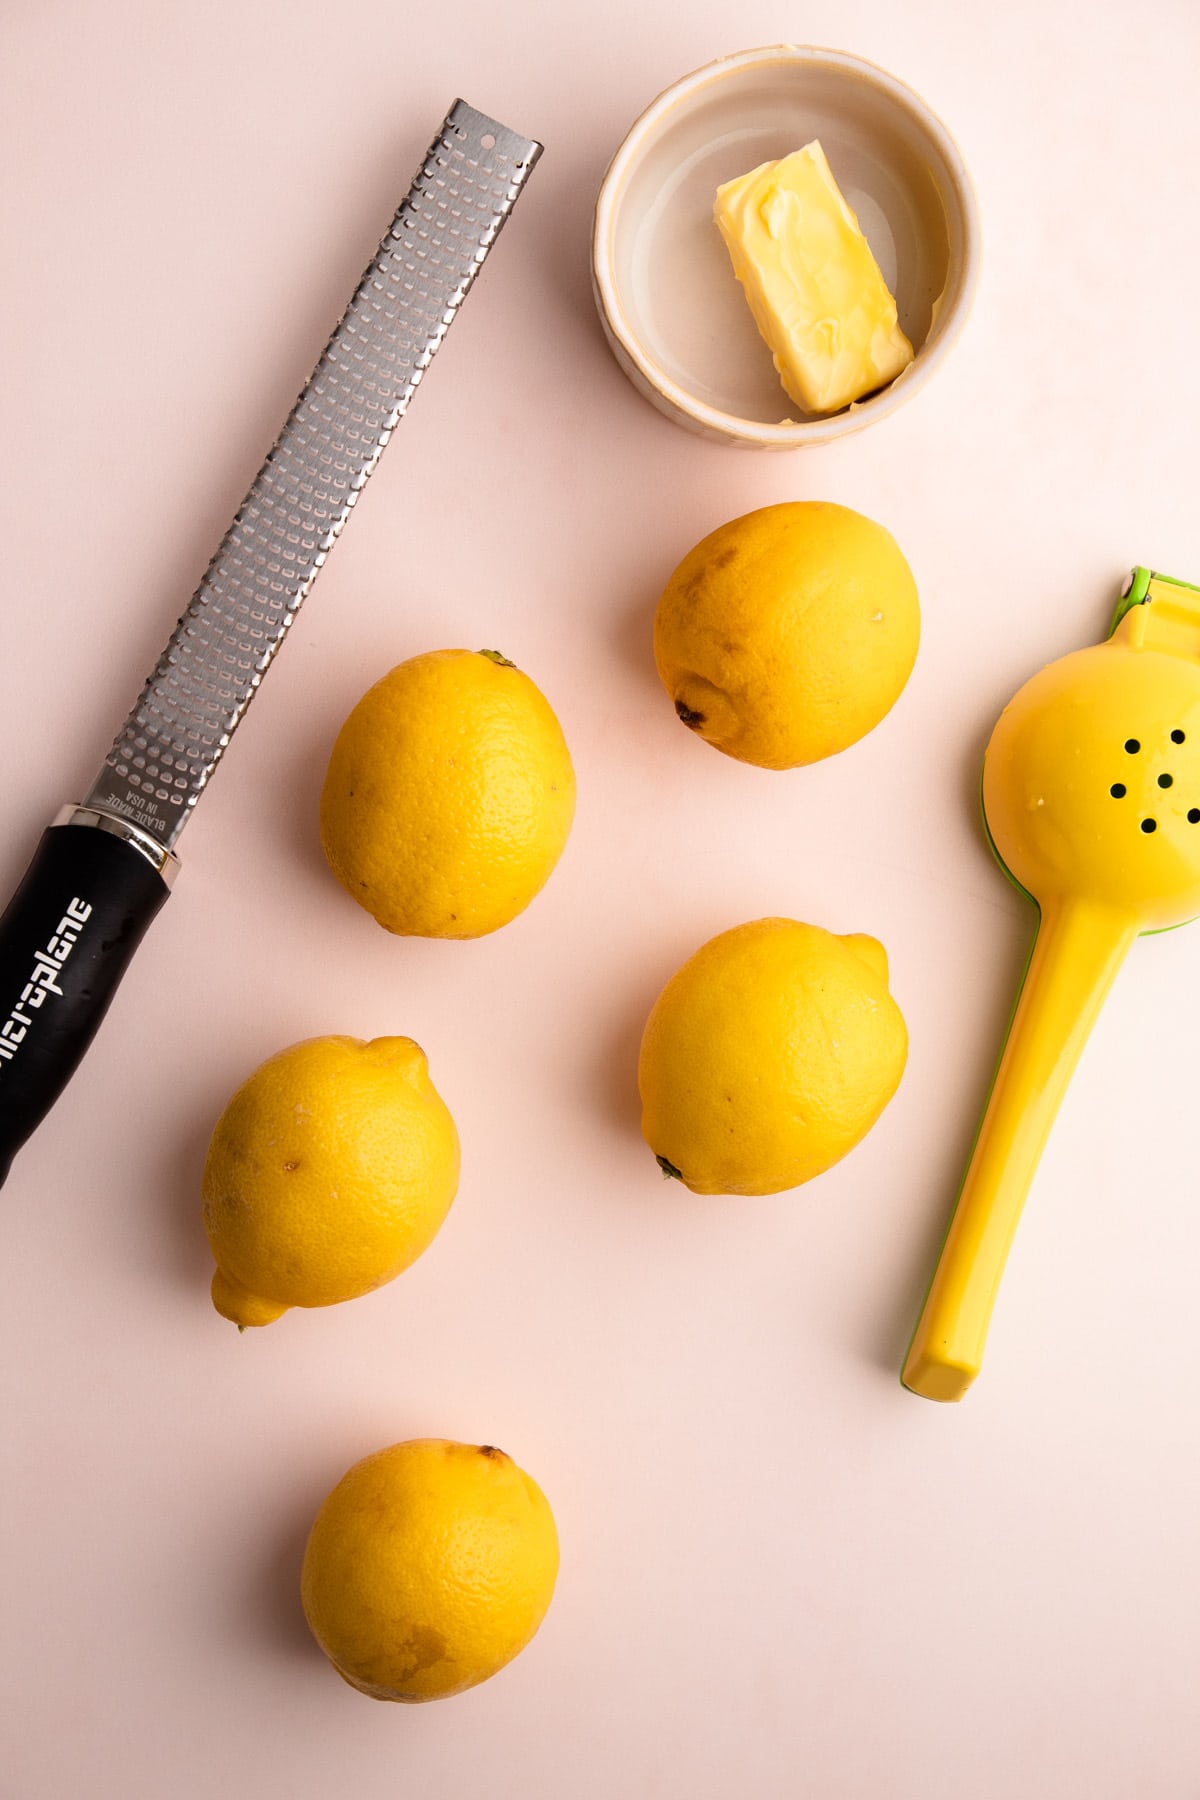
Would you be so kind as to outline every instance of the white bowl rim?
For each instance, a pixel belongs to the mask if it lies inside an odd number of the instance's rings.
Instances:
[[[953,135],[934,111],[912,88],[884,68],[852,53],[819,46],[778,44],[740,51],[711,60],[664,89],[635,120],[616,151],[604,175],[595,206],[592,247],[593,278],[607,326],[641,375],[671,406],[710,432],[746,443],[798,446],[830,441],[889,415],[917,392],[944,361],[969,315],[979,278],[980,232],[978,205],[971,178]],[[962,266],[958,292],[931,350],[919,352],[909,371],[878,394],[828,418],[770,423],[746,419],[710,405],[682,388],[646,351],[640,338],[632,331],[618,294],[611,252],[615,208],[625,177],[651,131],[679,102],[704,86],[738,69],[781,62],[828,64],[857,73],[883,89],[917,120],[935,143],[949,171],[959,211],[962,240]]]

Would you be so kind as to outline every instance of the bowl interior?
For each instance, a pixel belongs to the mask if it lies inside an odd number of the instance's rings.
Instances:
[[[627,330],[646,355],[685,393],[738,419],[770,424],[804,417],[784,392],[756,327],[711,214],[716,186],[819,137],[841,190],[853,209],[897,301],[900,322],[918,354],[945,323],[954,297],[947,289],[955,262],[946,199],[956,188],[938,142],[881,75],[835,60],[786,60],[768,53],[766,60],[711,70],[643,132],[615,197],[610,246],[614,283]]]

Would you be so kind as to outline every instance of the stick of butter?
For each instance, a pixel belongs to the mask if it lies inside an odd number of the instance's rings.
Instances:
[[[785,390],[797,405],[811,414],[833,413],[894,379],[913,359],[913,348],[898,324],[896,304],[855,216],[839,190],[819,141],[815,141],[779,160],[763,164],[717,189],[714,215],[760,332],[771,352]]]

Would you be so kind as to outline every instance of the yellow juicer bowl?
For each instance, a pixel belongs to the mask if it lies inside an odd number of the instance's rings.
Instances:
[[[1138,567],[1107,642],[1066,655],[1034,675],[1004,710],[985,751],[982,798],[986,825],[998,860],[1040,909],[1039,924],[1015,1011],[960,1195],[903,1370],[903,1385],[930,1400],[960,1400],[978,1373],[996,1294],[1024,1199],[1072,1072],[1109,988],[1135,936],[1176,926],[1200,914],[1200,590]]]

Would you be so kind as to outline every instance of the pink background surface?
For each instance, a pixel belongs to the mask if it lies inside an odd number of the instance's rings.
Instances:
[[[1199,580],[1195,190],[1200,17],[1189,3],[1071,5],[695,0],[673,20],[640,0],[419,9],[374,1],[210,0],[202,7],[52,1],[5,9],[0,129],[5,180],[2,705],[0,874],[7,894],[54,809],[81,793],[455,93],[547,142],[544,161],[183,844],[184,873],[70,1092],[18,1160],[0,1206],[0,1791],[4,1798],[419,1795],[957,1800],[1196,1795],[1200,1609],[1195,1056],[1200,929],[1139,943],[1068,1097],[1017,1241],[980,1385],[958,1410],[905,1395],[896,1372],[971,1135],[1033,921],[988,859],[973,804],[981,746],[1002,703],[1040,662],[1096,638],[1133,560]],[[865,54],[913,83],[958,134],[984,209],[985,277],[969,332],[933,386],[881,428],[817,453],[762,457],[691,440],[636,397],[605,350],[588,295],[588,213],[605,161],[636,112],[666,83],[717,53],[797,35]],[[761,1201],[694,1198],[663,1182],[637,1131],[634,1050],[652,996],[685,954],[726,925],[777,911],[884,940],[913,1043],[902,1091],[864,1146],[810,1189]],[[524,918],[477,945],[392,941],[333,884],[316,846],[316,796],[333,733],[365,685],[410,653],[496,643],[532,673],[559,710],[578,765],[579,821],[558,875]],[[463,1190],[433,1251],[390,1289],[241,1338],[212,1313],[197,1187],[206,1137],[229,1091],[263,1056],[307,1034],[416,1035],[464,1138]],[[914,678],[892,717],[850,754],[785,777],[734,765],[681,730],[653,672],[648,636],[655,595],[678,557],[712,525],[756,505],[809,496],[855,505],[895,530],[921,583],[926,634]],[[296,1597],[299,1552],[319,1498],[360,1454],[425,1432],[502,1444],[540,1480],[556,1509],[565,1554],[557,1599],[535,1645],[494,1682],[442,1707],[383,1708],[344,1688],[308,1639]]]

